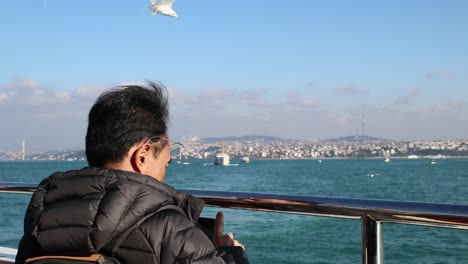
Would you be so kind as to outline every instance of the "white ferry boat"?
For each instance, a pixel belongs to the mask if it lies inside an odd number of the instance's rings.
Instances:
[[[228,154],[224,153],[224,146],[222,142],[221,153],[217,153],[215,157],[214,165],[229,166],[230,164],[230,159]]]

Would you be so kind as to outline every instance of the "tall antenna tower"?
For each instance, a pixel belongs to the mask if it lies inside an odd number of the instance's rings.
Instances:
[[[366,119],[365,114],[363,114],[361,119],[362,125],[362,136],[365,137],[366,135]]]
[[[24,162],[25,158],[26,152],[26,146],[24,138],[22,141],[22,159]]]

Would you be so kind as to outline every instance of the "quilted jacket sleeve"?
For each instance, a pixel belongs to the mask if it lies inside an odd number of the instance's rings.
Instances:
[[[141,226],[143,232],[150,232],[150,243],[154,246],[160,244],[160,263],[191,263],[195,264],[216,263],[224,264],[225,263],[249,263],[243,249],[239,247],[225,247],[217,250],[208,237],[204,234],[202,230],[195,226],[180,212],[173,210],[166,210],[154,216]],[[154,230],[161,230],[160,235],[149,231],[150,228]],[[155,252],[159,250],[155,248]]]

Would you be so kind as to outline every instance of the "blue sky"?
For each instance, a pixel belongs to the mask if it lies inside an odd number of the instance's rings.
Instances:
[[[468,1],[298,1],[223,1],[215,0],[199,1],[177,0],[173,7],[181,19],[150,14],[149,1],[122,1],[2,0],[0,11],[0,123],[0,149],[18,149],[24,137],[32,150],[80,147],[84,145],[87,112],[98,94],[106,89],[119,84],[149,80],[159,81],[169,87],[172,117],[170,129],[172,137],[198,136],[203,137],[259,134],[309,140],[362,134],[362,117],[365,117],[367,135],[399,140],[468,139]]]

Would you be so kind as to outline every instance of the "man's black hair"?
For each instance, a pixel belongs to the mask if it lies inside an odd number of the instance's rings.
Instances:
[[[146,86],[132,85],[117,87],[100,95],[95,103],[90,110],[88,118],[88,127],[86,137],[86,156],[90,166],[94,166],[101,167],[109,163],[116,163],[121,162],[131,147],[143,141],[150,140],[156,140],[166,134],[169,117],[167,90],[163,85],[148,81]],[[162,148],[167,142],[165,139],[163,144],[157,144]],[[161,149],[156,149],[155,155],[158,155]]]

